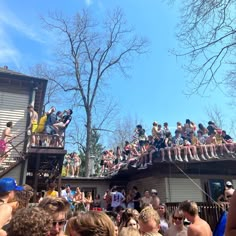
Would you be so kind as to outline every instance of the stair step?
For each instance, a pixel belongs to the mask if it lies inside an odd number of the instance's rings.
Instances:
[[[3,162],[3,163],[0,164],[0,166],[5,166],[9,164],[7,164]]]
[[[2,165],[1,164],[0,169],[5,169],[11,166],[9,165]]]
[[[4,160],[3,164],[4,163],[15,163],[17,161],[15,160]]]

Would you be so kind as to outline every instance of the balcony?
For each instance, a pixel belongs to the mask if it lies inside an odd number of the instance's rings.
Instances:
[[[33,145],[30,144],[30,140],[32,140],[32,136],[31,134],[27,147],[27,153],[30,154],[64,154],[67,152],[64,150],[65,146],[65,136],[63,135],[51,135],[40,133],[35,133],[37,134],[33,134],[33,136],[35,136],[36,143]]]

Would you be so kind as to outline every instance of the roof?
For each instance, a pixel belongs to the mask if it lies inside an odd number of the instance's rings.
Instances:
[[[28,75],[18,72],[8,69],[8,67],[6,66],[2,67],[0,67],[0,74],[6,74],[4,75],[14,76],[14,77],[16,76],[20,78],[20,77],[22,78],[35,79],[39,80],[43,80],[47,81],[47,79],[35,77],[30,75]]]

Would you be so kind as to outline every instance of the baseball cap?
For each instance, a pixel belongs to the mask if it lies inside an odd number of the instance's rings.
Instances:
[[[17,186],[16,181],[14,178],[4,178],[0,179],[0,193],[3,193],[11,191],[21,191],[25,189],[21,186]]]
[[[233,186],[232,182],[228,181],[226,183],[227,188],[228,187],[229,187]]]
[[[153,193],[157,194],[157,190],[156,189],[152,189],[151,192],[152,193]]]

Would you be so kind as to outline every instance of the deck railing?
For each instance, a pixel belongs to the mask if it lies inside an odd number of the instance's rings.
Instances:
[[[60,135],[52,135],[40,133],[35,133],[37,134],[32,134],[30,140],[29,138],[29,142],[28,146],[32,148],[64,148],[65,144],[65,138],[64,134]],[[35,136],[35,139],[36,141],[34,145],[31,145],[30,141],[32,138],[32,136]]]

